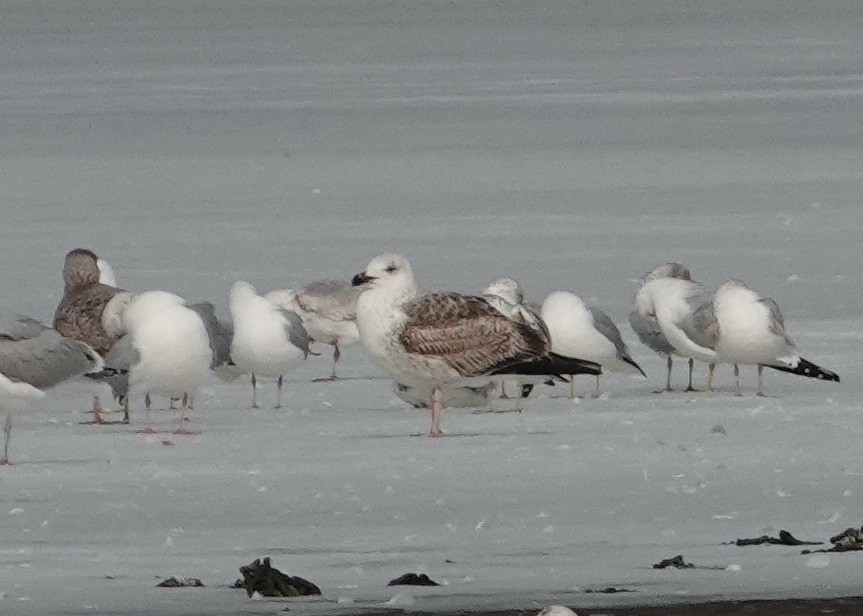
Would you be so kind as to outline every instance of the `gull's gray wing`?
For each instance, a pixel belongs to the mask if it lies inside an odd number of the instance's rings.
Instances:
[[[593,307],[588,307],[592,317],[594,326],[600,333],[614,344],[617,358],[637,369],[645,377],[647,376],[643,370],[631,356],[628,348],[622,338],[619,330],[609,316],[601,310]]]
[[[769,326],[771,332],[779,336],[786,337],[784,322],[784,319],[776,302],[769,298],[761,298],[757,300],[768,307],[771,321]]]
[[[601,310],[593,307],[588,307],[594,326],[600,333],[614,344],[618,358],[629,357],[628,349],[621,336],[620,331],[608,315]]]
[[[13,314],[0,314],[0,338],[11,340],[24,340],[37,337],[48,328],[36,320],[23,315]]]
[[[308,333],[302,323],[302,320],[295,312],[283,309],[278,310],[285,320],[284,327],[286,333],[291,344],[300,349],[304,352],[305,357],[308,357],[310,350],[309,346],[310,340]]]
[[[657,353],[661,354],[670,355],[674,353],[674,349],[662,332],[656,319],[642,314],[637,311],[632,311],[629,316],[629,321],[632,328],[642,343]]]
[[[696,344],[706,348],[715,350],[720,333],[718,321],[716,319],[712,297],[701,294],[686,298],[690,308],[690,314],[680,326],[689,338]]]
[[[356,309],[359,290],[347,281],[324,280],[311,283],[296,291],[295,300],[298,307],[301,311],[314,313],[323,318],[333,321],[351,321],[356,320]]]
[[[50,388],[70,378],[79,376],[102,365],[102,360],[90,346],[64,337],[55,330],[46,327],[28,317],[15,315],[10,317],[0,317],[2,332],[0,336],[0,372],[12,381],[25,382],[39,389]]]
[[[670,262],[656,267],[650,272],[644,275],[642,279],[644,283],[661,278],[668,277],[691,281],[692,279],[690,271],[682,263],[676,262]]]
[[[186,306],[198,314],[202,321],[207,332],[212,353],[211,369],[231,362],[230,353],[231,342],[233,335],[233,327],[231,323],[221,321],[217,318],[213,304],[209,302],[202,302]]]

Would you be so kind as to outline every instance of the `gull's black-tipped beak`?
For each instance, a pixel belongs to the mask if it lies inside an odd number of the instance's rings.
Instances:
[[[374,277],[369,277],[365,272],[361,272],[353,277],[351,282],[352,286],[360,286],[374,280]]]

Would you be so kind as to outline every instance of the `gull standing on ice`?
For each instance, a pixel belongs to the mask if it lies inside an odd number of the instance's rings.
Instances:
[[[337,380],[336,367],[341,355],[341,348],[355,343],[360,339],[356,323],[356,308],[359,291],[347,281],[324,280],[311,283],[299,289],[273,290],[263,297],[300,316],[311,342],[326,344],[334,346],[332,370],[329,378],[314,379],[319,382]]]
[[[692,382],[692,373],[693,359],[712,364],[724,361],[711,346],[710,337],[706,336],[703,327],[699,327],[694,320],[695,311],[711,298],[700,283],[678,277],[662,276],[645,282],[635,297],[636,311],[655,321],[666,340],[672,347],[675,354],[689,359],[690,371],[687,392],[695,391]],[[712,370],[708,382],[708,391],[712,386]]]
[[[539,313],[539,308],[535,305],[525,303],[523,290],[518,282],[510,278],[501,278],[495,280],[482,291],[482,297],[493,307],[506,317],[524,323],[545,337],[549,339],[549,332]],[[524,399],[529,395],[536,383],[549,381],[549,377],[534,377],[529,379],[524,377],[517,380],[520,386],[520,394]],[[506,380],[500,380],[501,398],[506,398],[504,386]]]
[[[663,333],[655,316],[642,311],[645,302],[639,302],[639,295],[643,293],[644,285],[656,279],[665,277],[676,278],[686,281],[692,281],[690,271],[679,262],[672,262],[658,266],[644,276],[641,281],[641,285],[635,296],[635,309],[629,314],[629,321],[633,330],[638,336],[641,342],[660,355],[667,356],[667,378],[665,391],[672,391],[671,381],[673,358],[676,352]],[[694,360],[689,357],[689,390],[692,390],[692,375]]]
[[[646,377],[645,373],[633,359],[616,326],[606,313],[593,307],[588,307],[580,297],[567,291],[558,291],[549,295],[544,301],[542,307],[542,319],[550,331],[553,352],[566,356],[578,356],[600,364],[604,372],[608,370],[617,372],[638,373]],[[600,375],[597,375],[595,398],[600,396]]]
[[[454,388],[484,386],[496,374],[557,374],[600,373],[600,367],[594,363],[555,356],[551,352],[549,340],[528,326],[506,317],[480,297],[449,293],[420,294],[409,261],[401,255],[385,254],[372,259],[365,271],[353,277],[352,284],[361,288],[357,309],[357,322],[361,341],[380,368],[404,385],[431,390],[431,427],[428,436],[441,436],[440,423],[447,396]]]
[[[739,280],[732,279],[718,288],[711,301],[703,303],[694,313],[695,326],[702,332],[708,342],[725,361],[733,363],[737,395],[741,395],[738,364],[758,365],[758,387],[756,395],[763,396],[763,366],[806,377],[838,382],[840,376],[801,357],[785,330],[784,320],[777,304],[771,299],[762,297]]]
[[[209,375],[213,361],[213,352],[207,328],[199,312],[187,306],[184,299],[172,293],[156,290],[135,294],[124,304],[118,317],[125,334],[114,346],[105,359],[105,371],[92,377],[108,382],[118,397],[144,395],[148,426],[144,431],[150,431],[149,418],[151,395],[158,394],[169,397],[192,396]],[[189,433],[182,425],[183,415],[178,433]]]
[[[239,370],[251,373],[252,394],[252,408],[257,408],[257,376],[277,378],[277,401],[274,408],[281,408],[283,375],[304,361],[308,357],[310,338],[298,315],[257,294],[248,282],[238,281],[231,287],[229,302],[234,328],[234,332],[230,350],[232,360]]]
[[[88,345],[68,338],[30,318],[18,315],[0,315],[0,409],[7,411],[4,429],[4,450],[0,465],[9,463],[8,449],[12,426],[11,412],[26,406],[28,402],[41,399],[46,395],[44,391],[68,379],[102,369],[103,363],[101,357]]]
[[[105,356],[119,337],[106,333],[102,321],[103,312],[108,303],[121,290],[112,285],[100,282],[103,275],[109,282],[113,281],[113,271],[108,264],[100,259],[90,250],[79,248],[68,252],[65,258],[63,273],[64,287],[64,294],[55,312],[53,326],[61,335],[91,346],[100,356]],[[94,396],[93,401],[94,423],[100,423],[102,410],[98,396]],[[105,273],[100,270],[100,260]]]

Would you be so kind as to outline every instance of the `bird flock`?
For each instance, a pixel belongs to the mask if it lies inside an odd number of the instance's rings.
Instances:
[[[484,400],[497,388],[505,398],[505,383],[515,381],[520,386],[515,399],[528,396],[538,383],[570,383],[570,396],[576,398],[575,375],[587,374],[596,376],[595,398],[602,395],[600,377],[611,371],[646,376],[630,352],[612,318],[568,291],[555,291],[539,305],[526,302],[520,285],[509,277],[496,280],[477,295],[421,290],[406,257],[388,253],[372,259],[364,270],[349,281],[317,281],[300,288],[274,290],[260,296],[249,282],[235,281],[229,292],[230,323],[218,320],[212,302],[190,303],[176,294],[161,290],[130,292],[119,287],[111,266],[88,249],[74,249],[66,255],[63,271],[64,292],[50,328],[22,315],[0,315],[0,409],[6,412],[3,464],[7,463],[13,411],[44,397],[49,389],[69,379],[83,377],[108,384],[124,412],[122,422],[130,423],[129,400],[143,397],[147,432],[152,396],[162,395],[181,403],[180,433],[189,433],[184,424],[186,410],[193,408],[195,393],[213,371],[224,382],[250,374],[253,408],[258,408],[258,379],[276,379],[276,409],[282,405],[283,375],[308,359],[313,343],[333,346],[331,375],[315,381],[336,381],[341,348],[360,341],[375,364],[395,381],[398,396],[431,411],[430,436],[440,436],[444,408]],[[708,363],[707,391],[712,391],[716,364],[733,364],[739,396],[739,365],[757,365],[759,395],[763,395],[763,367],[822,380],[839,381],[839,376],[801,357],[787,333],[777,304],[734,279],[709,293],[680,262],[658,266],[642,278],[628,321],[643,344],[668,359],[665,390],[670,390],[673,358],[689,360],[688,391],[695,391],[692,379],[694,361]],[[107,422],[99,396],[92,399],[93,424]]]

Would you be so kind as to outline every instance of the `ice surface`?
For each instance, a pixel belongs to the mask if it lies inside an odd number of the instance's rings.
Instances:
[[[174,437],[175,417],[166,410],[153,417],[164,434],[145,437],[128,428],[79,426],[90,391],[70,384],[15,422],[10,467],[0,469],[0,614],[224,614],[280,612],[286,603],[250,600],[228,587],[244,563],[270,554],[276,567],[322,586],[326,600],[300,604],[302,613],[383,605],[395,595],[385,582],[408,571],[425,572],[446,586],[410,590],[414,610],[734,597],[860,594],[856,554],[801,556],[797,548],[738,548],[720,543],[786,528],[802,539],[823,538],[861,522],[861,251],[858,231],[863,227],[863,5],[857,2],[550,2],[383,2],[379,0],[234,3],[30,0],[4,2],[0,19],[0,182],[2,193],[0,307],[49,321],[61,293],[60,267],[69,248],[86,246],[110,261],[126,289],[160,288],[217,303],[224,317],[230,283],[244,278],[262,290],[354,275],[380,251],[408,254],[422,285],[474,292],[501,275],[518,279],[533,302],[556,289],[572,290],[611,314],[650,379],[608,378],[608,399],[574,405],[544,388],[522,414],[448,412],[442,440],[421,439],[428,416],[399,402],[356,346],[345,349],[342,383],[311,384],[328,371],[328,352],[290,374],[286,409],[250,411],[247,381],[207,384],[192,415],[197,437]],[[841,374],[838,386],[774,373],[767,375],[768,399],[734,398],[726,368],[716,396],[652,395],[664,381],[664,362],[639,345],[625,322],[638,276],[667,260],[681,260],[709,287],[735,275],[777,301],[804,356]],[[677,554],[716,570],[655,571],[650,565]],[[200,577],[208,588],[167,590],[154,585],[169,575]],[[639,591],[610,597],[582,592],[610,585]],[[274,401],[274,384],[261,391],[263,403]]]

